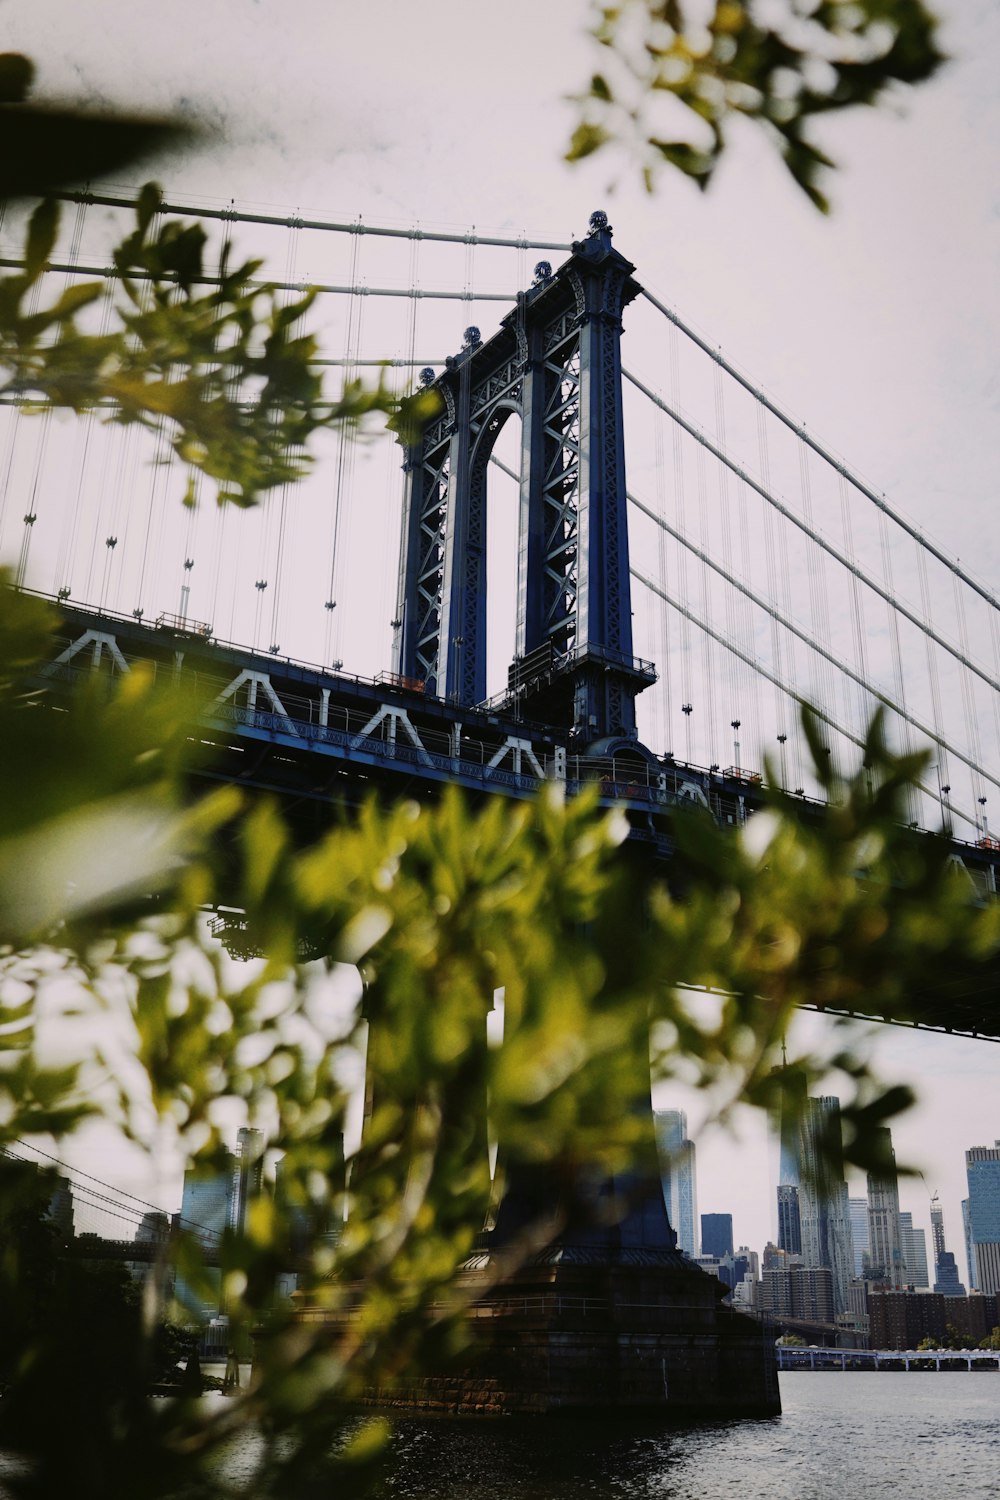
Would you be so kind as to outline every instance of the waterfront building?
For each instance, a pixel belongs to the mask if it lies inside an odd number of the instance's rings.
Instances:
[[[975,1273],[975,1288],[984,1294],[994,1294],[1000,1291],[1000,1139],[993,1148],[973,1147],[966,1151],[966,1166],[969,1191],[969,1236]]]
[[[883,1285],[873,1285],[868,1296],[870,1348],[893,1350],[915,1349],[927,1337],[939,1345],[946,1335],[947,1319],[944,1296],[929,1292],[909,1292],[890,1288]]]
[[[883,1164],[880,1170],[867,1174],[869,1230],[871,1277],[898,1291],[905,1285],[900,1226],[900,1216],[897,1175],[890,1131],[885,1127],[878,1127],[879,1151]]]
[[[720,1259],[733,1254],[733,1238],[732,1215],[723,1213],[701,1214],[701,1248],[703,1256],[714,1256]]]
[[[664,1202],[670,1223],[677,1235],[678,1247],[691,1257],[697,1255],[697,1204],[695,1144],[687,1137],[687,1118],[685,1112],[677,1110],[654,1111],[654,1126],[657,1145]]]
[[[870,1327],[869,1308],[869,1295],[874,1283],[862,1278],[857,1278],[849,1285],[849,1303],[848,1316],[854,1330],[868,1339]]]
[[[760,1284],[757,1290],[756,1303],[760,1310],[776,1317],[781,1316],[790,1317],[792,1304],[791,1291],[791,1267],[767,1263],[762,1271]]]
[[[763,1270],[756,1304],[764,1311],[776,1317],[787,1317],[815,1323],[834,1324],[833,1274],[828,1267],[809,1267],[790,1263],[783,1266]]]
[[[967,1297],[953,1297],[931,1292],[896,1291],[882,1286],[873,1286],[869,1292],[870,1347],[885,1349],[915,1349],[922,1340],[929,1338],[940,1344],[956,1335],[964,1348],[975,1348],[998,1324],[998,1298],[994,1295],[973,1294]]]
[[[962,1337],[967,1347],[975,1347],[1000,1324],[1000,1296],[975,1292],[967,1296],[944,1296],[946,1326],[950,1324]]]
[[[790,1254],[802,1254],[801,1218],[798,1186],[791,1184],[779,1184],[777,1191],[778,1227],[778,1246]]]
[[[848,1201],[853,1253],[854,1275],[856,1279],[865,1278],[870,1264],[870,1244],[867,1197],[849,1197]]]
[[[930,1290],[925,1232],[922,1228],[914,1226],[911,1212],[901,1211],[899,1215],[901,1248],[905,1286],[915,1290]]]

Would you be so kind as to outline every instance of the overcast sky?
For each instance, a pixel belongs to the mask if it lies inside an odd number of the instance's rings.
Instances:
[[[1000,96],[995,81],[1000,52],[1000,15],[991,0],[942,0],[944,40],[953,60],[933,83],[876,113],[864,111],[825,127],[821,143],[842,168],[829,182],[832,216],[817,215],[751,129],[734,128],[732,150],[708,195],[669,175],[650,198],[623,157],[599,158],[572,170],[560,160],[574,115],[566,100],[593,72],[582,0],[507,0],[501,8],[474,0],[355,0],[160,0],[154,7],[129,0],[5,0],[0,5],[3,47],[28,51],[39,65],[38,94],[184,114],[204,130],[199,147],[157,163],[154,170],[172,195],[381,222],[498,229],[564,239],[583,233],[592,208],[607,207],[621,248],[640,268],[640,277],[922,526],[995,588],[1000,572],[994,492],[998,464],[997,379]],[[941,1191],[951,1246],[959,1252],[964,1147],[1000,1137],[1000,1053],[992,1046],[882,1030],[875,1045],[886,1071],[919,1079],[923,1102],[896,1140]],[[700,1143],[700,1207],[735,1213],[737,1239],[759,1248],[772,1231],[762,1127],[755,1121],[740,1148],[729,1140]],[[926,1196],[919,1185],[904,1190],[903,1203],[927,1227]],[[463,323],[456,303],[454,348]]]

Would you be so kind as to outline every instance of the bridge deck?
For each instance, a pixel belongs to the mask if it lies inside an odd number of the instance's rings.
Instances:
[[[187,688],[204,707],[199,721],[197,775],[275,793],[313,810],[314,830],[338,808],[356,806],[366,795],[428,797],[455,783],[476,796],[533,797],[547,779],[562,782],[569,796],[596,784],[601,804],[625,810],[632,840],[644,844],[667,869],[673,850],[672,825],[678,807],[703,805],[721,826],[740,827],[761,804],[767,791],[758,775],[737,767],[700,769],[622,741],[588,748],[567,730],[519,717],[516,699],[464,708],[421,691],[421,684],[389,674],[369,680],[215,641],[207,628],[169,616],[155,622],[60,603],[62,623],[53,660],[44,668],[40,682],[53,691],[99,674],[114,678],[141,663]],[[907,1015],[871,1018],[1000,1040],[1000,975],[957,975],[946,991],[911,996]],[[954,857],[982,901],[996,898],[1000,843],[987,838],[974,844],[954,842]],[[822,817],[824,804],[801,798],[805,817]]]

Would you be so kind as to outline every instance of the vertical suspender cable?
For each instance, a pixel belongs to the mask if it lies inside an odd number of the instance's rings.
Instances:
[[[288,512],[289,485],[281,485],[278,501],[277,534],[277,547],[274,565],[275,584],[272,599],[272,608],[269,649],[275,654],[280,650],[281,636],[280,626],[284,560]],[[286,250],[285,283],[294,282],[298,255],[298,220],[296,215],[290,220]],[[270,496],[265,503],[273,510],[274,498]],[[292,293],[285,293],[286,301],[290,300]]]
[[[668,749],[673,748],[672,689],[672,658],[668,609],[662,602],[658,605],[659,640],[657,653],[660,663],[660,679],[662,686],[657,695],[659,733],[657,743]],[[654,461],[657,511],[663,516],[666,511],[665,449],[663,439],[663,425],[653,413]],[[667,533],[660,527],[658,534],[658,552],[659,574],[665,590],[669,591]],[[649,635],[651,643],[656,646],[655,624]],[[647,590],[648,598],[652,603],[653,595]]]
[[[719,753],[717,731],[716,701],[718,686],[718,675],[715,668],[714,642],[706,632],[701,632],[703,644],[703,668],[707,707],[707,759],[711,760]],[[707,487],[704,455],[699,448],[696,454],[697,485],[700,534],[703,551],[708,552],[707,539],[710,525],[707,506]],[[706,620],[712,616],[712,590],[709,569],[703,564],[702,571],[702,611]]]
[[[330,565],[328,595],[325,605],[327,616],[325,647],[325,662],[340,658],[340,629],[336,617],[340,571],[340,548],[344,508],[344,497],[352,467],[353,449],[353,434],[343,422],[338,429],[334,508],[330,549]],[[358,358],[361,320],[361,301],[358,284],[360,221],[359,232],[352,241],[349,282],[352,289],[349,299],[342,386],[343,392],[354,377],[354,361]]]
[[[680,613],[681,698],[685,724],[685,760],[692,761],[692,730],[691,719],[694,707],[691,695],[691,627],[686,614]],[[677,525],[682,532],[686,530],[685,513],[685,486],[683,433],[675,421],[670,425],[673,454],[674,512]],[[670,375],[672,399],[675,406],[680,406],[680,379],[678,341],[671,339],[669,347]],[[682,548],[677,557],[678,592],[681,601],[686,610],[689,599],[686,555]],[[706,672],[705,686],[706,703],[712,691],[711,679]],[[664,620],[664,636],[666,637],[666,614]],[[699,474],[699,490],[702,478]],[[670,736],[674,733],[671,725]]]
[[[947,751],[943,742],[943,719],[936,645],[926,632],[924,636],[933,725],[937,739],[938,766],[941,785],[949,785],[951,780]],[[916,543],[915,548],[922,607],[929,622],[932,617],[931,597],[927,571],[926,551]]]
[[[894,607],[887,605],[887,612],[894,684],[895,698],[902,708],[906,708],[906,692],[898,613]],[[879,530],[883,561],[883,574],[886,590],[891,597],[895,597],[891,549],[886,517],[879,513]],[[912,746],[912,737],[907,720],[899,720],[899,728],[902,745],[905,752],[910,753]],[[912,820],[914,816],[913,795],[908,787],[907,792],[908,816]]]
[[[774,523],[769,507],[763,506],[763,530],[768,597],[776,603],[778,596],[777,573],[777,556],[774,543]],[[765,488],[770,490],[771,486],[769,449],[764,410],[756,404],[756,419],[760,469]],[[781,628],[774,613],[770,615],[771,627],[771,646],[775,675],[784,681],[788,675],[794,681],[794,659],[789,664],[791,671],[786,674],[783,661],[782,639]],[[785,698],[783,693],[775,686],[775,735],[785,731]],[[770,750],[770,736],[767,744]]]
[[[755,695],[752,683],[748,683],[744,659],[727,652],[724,658],[729,678],[729,703],[723,707],[723,734],[726,738],[726,726],[733,717],[741,719],[749,712],[751,700]],[[727,569],[732,570],[733,560],[732,519],[732,501],[729,483],[729,472],[725,465],[719,465],[717,471],[720,502],[720,518],[724,561]],[[747,642],[741,599],[728,587],[725,591],[727,636],[745,649],[752,649],[752,642]],[[716,440],[721,452],[726,453],[728,449],[724,400],[721,371],[716,367],[713,371]],[[723,754],[722,745],[712,734],[712,756],[726,764],[731,764],[732,757],[728,749]]]
[[[852,571],[848,577],[851,600],[855,664],[861,677],[868,678],[867,643],[864,610],[864,602],[859,580]],[[847,483],[843,476],[839,474],[838,479],[840,495],[842,524],[845,554],[852,559],[855,555],[849,493]],[[859,688],[857,701],[860,728],[864,729],[871,716],[874,706],[868,694]]]
[[[981,764],[981,745],[974,685],[969,670],[963,666],[961,674],[961,686],[966,725],[967,742],[973,759]],[[968,634],[964,594],[958,578],[953,576],[953,584],[959,630],[960,645],[964,654],[968,655]],[[983,795],[982,781],[977,772],[971,770],[970,775],[974,803]]]

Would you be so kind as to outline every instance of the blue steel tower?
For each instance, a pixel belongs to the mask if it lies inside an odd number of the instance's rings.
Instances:
[[[465,346],[437,379],[424,372],[443,400],[444,412],[407,453],[394,669],[402,678],[462,707],[486,699],[487,545],[486,475],[493,447],[504,424],[516,413],[522,424],[515,659],[508,673],[509,696],[524,715],[572,731],[584,745],[608,738],[636,739],[635,695],[656,679],[654,668],[633,658],[623,433],[620,344],[623,310],[639,293],[632,266],[613,246],[606,214],[594,213],[588,235],[554,273],[546,261],[537,266],[534,283],[485,344],[476,328],[466,329]]]

